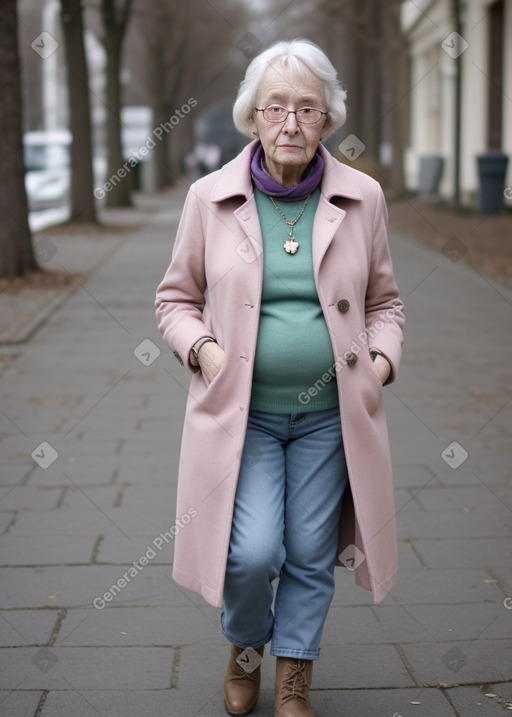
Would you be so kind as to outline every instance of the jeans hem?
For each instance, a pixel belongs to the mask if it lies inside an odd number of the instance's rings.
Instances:
[[[246,649],[250,647],[256,649],[265,645],[271,640],[272,634],[262,641],[257,641],[250,643],[244,643],[229,636],[224,630],[221,625],[222,634],[228,641],[241,649]]]
[[[294,659],[317,660],[319,659],[320,650],[301,650],[282,648],[273,648],[273,646],[270,650],[270,654],[277,657],[289,657]]]

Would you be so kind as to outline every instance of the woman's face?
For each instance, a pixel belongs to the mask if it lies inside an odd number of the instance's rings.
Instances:
[[[285,122],[273,123],[265,120],[261,112],[255,112],[252,121],[254,128],[254,134],[261,140],[267,168],[272,176],[279,175],[294,179],[297,184],[302,174],[315,154],[320,139],[327,134],[328,119],[324,114],[318,123],[313,125],[297,123],[295,114],[289,114]],[[292,79],[289,69],[281,64],[275,64],[268,67],[261,80],[256,97],[256,107],[262,109],[270,105],[279,105],[289,110],[295,110],[305,107],[311,107],[326,111],[323,95],[323,82],[306,67],[304,76],[300,80]]]

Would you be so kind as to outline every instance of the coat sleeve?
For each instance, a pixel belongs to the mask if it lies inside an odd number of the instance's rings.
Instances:
[[[391,372],[387,380],[386,385],[394,381],[400,364],[403,340],[403,334],[402,329],[405,322],[405,316],[403,310],[403,303],[399,297],[399,291],[394,278],[392,263],[387,236],[387,209],[382,190],[378,184],[377,199],[374,219],[370,269],[365,301],[366,327],[369,347],[381,351],[391,363]]]
[[[191,372],[197,372],[199,367],[191,361],[191,349],[195,342],[204,336],[215,338],[210,330],[205,325],[202,318],[205,299],[206,281],[204,255],[204,237],[196,185],[192,185],[187,196],[176,236],[170,265],[162,281],[157,289],[155,305],[158,329],[178,360]]]

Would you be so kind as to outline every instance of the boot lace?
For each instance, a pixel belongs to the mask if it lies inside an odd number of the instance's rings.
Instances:
[[[308,692],[310,685],[307,680],[305,673],[306,665],[305,661],[298,660],[294,663],[289,664],[287,673],[282,683],[283,696],[282,694],[282,703],[285,704],[293,699],[297,699],[307,705],[308,703]]]

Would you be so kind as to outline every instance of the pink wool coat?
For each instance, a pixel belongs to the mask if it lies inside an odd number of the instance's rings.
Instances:
[[[231,163],[194,183],[187,196],[169,267],[157,291],[156,310],[159,330],[178,359],[192,373],[182,438],[177,501],[177,525],[183,515],[195,515],[176,533],[173,575],[176,582],[201,594],[212,605],[221,607],[235,493],[247,423],[262,290],[263,247],[249,167],[257,143],[251,142]],[[345,495],[340,523],[338,564],[355,570],[356,583],[372,591],[375,603],[380,602],[395,584],[397,569],[395,515],[390,454],[381,383],[367,349],[378,348],[389,360],[393,368],[388,383],[394,380],[400,361],[404,318],[393,271],[387,240],[387,213],[381,187],[370,177],[338,162],[320,145],[325,168],[312,236],[315,283],[337,363],[313,387],[305,387],[304,400],[334,376],[338,385],[340,412],[350,486]],[[224,364],[208,388],[191,357],[191,347],[202,336],[213,336],[225,352]]]

